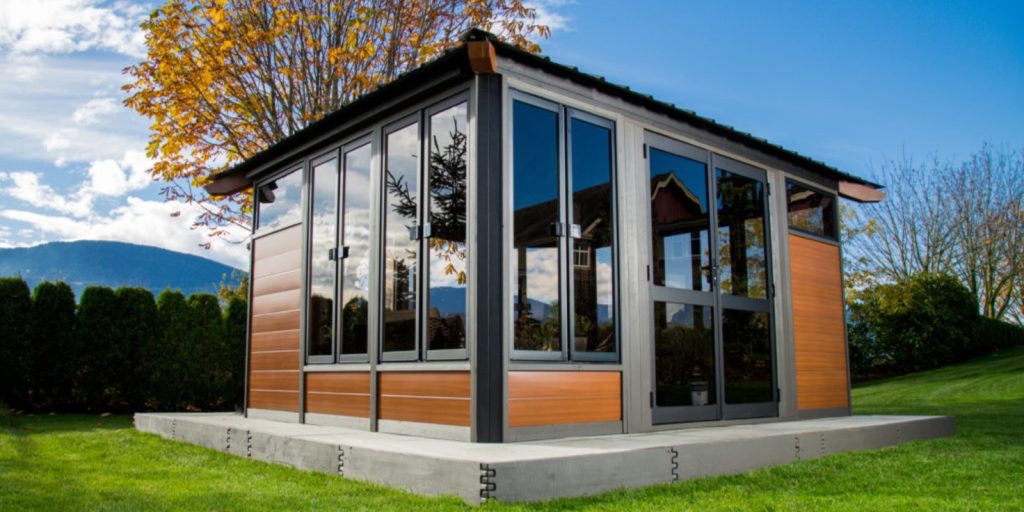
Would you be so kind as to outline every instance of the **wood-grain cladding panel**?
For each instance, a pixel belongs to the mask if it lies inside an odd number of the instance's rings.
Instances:
[[[384,372],[379,374],[379,397],[378,414],[381,419],[460,426],[470,426],[470,372]]]
[[[840,250],[838,246],[791,234],[789,238],[790,249],[795,357],[796,361],[797,405],[800,410],[840,408],[849,407],[847,366]]]
[[[370,372],[341,372],[335,373],[315,372],[306,374],[306,411],[312,413],[327,414],[368,418],[370,414]]]
[[[299,225],[253,240],[253,267],[249,367],[249,408],[290,411],[299,411],[300,357],[299,353],[301,290],[301,252],[302,230]]]
[[[621,372],[573,371],[511,371],[508,376],[509,414],[509,427],[527,427],[585,423],[622,421],[621,390]]]

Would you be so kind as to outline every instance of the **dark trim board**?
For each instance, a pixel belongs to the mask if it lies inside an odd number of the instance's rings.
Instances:
[[[798,410],[797,415],[797,419],[802,420],[837,417],[852,416],[851,410],[848,406],[843,408],[810,409]]]

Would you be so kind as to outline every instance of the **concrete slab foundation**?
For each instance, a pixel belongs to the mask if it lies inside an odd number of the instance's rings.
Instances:
[[[595,436],[519,443],[487,444],[431,439],[339,427],[289,423],[243,417],[232,413],[139,413],[134,418],[138,430],[250,458],[394,486],[425,495],[457,495],[470,504],[493,499],[511,502],[591,495],[619,488],[636,487],[707,476],[738,473],[761,467],[821,457],[832,453],[876,449],[905,442],[953,435],[955,421],[950,417],[890,416],[856,416],[759,424],[687,429],[637,434]]]

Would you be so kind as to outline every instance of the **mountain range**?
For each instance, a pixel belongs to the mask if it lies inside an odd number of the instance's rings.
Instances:
[[[87,285],[100,285],[112,287],[140,286],[157,294],[165,288],[176,289],[187,295],[194,293],[216,293],[222,282],[231,280],[235,268],[206,258],[150,246],[108,241],[48,242],[32,247],[0,249],[0,277],[21,276],[32,289],[41,281],[65,281],[79,295]]]

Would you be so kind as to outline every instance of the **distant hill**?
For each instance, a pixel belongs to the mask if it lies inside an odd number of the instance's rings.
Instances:
[[[225,274],[230,277],[234,268],[206,258],[150,246],[108,241],[77,241],[73,242],[53,242],[25,248],[0,249],[0,277],[21,275],[33,289],[39,282],[60,280],[68,283],[78,296],[88,285],[121,286],[141,286],[156,294],[166,288],[177,289],[188,295],[195,292],[216,293]]]

